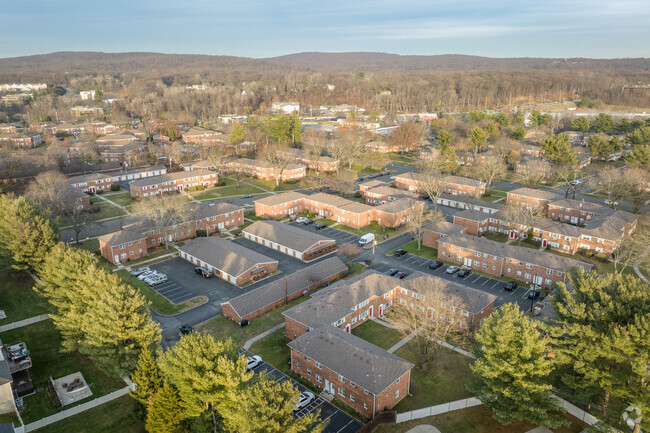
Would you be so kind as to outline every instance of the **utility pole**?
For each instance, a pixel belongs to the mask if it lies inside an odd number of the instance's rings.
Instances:
[[[375,247],[377,243],[376,240],[373,240],[372,251],[372,261],[371,268],[374,269],[375,251]]]

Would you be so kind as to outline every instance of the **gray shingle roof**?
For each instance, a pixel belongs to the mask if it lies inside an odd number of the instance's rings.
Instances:
[[[393,201],[380,205],[376,207],[377,211],[389,213],[398,213],[404,211],[404,210],[413,208],[417,201],[411,198],[401,198],[401,199]]]
[[[462,218],[471,221],[476,221],[481,222],[486,220],[490,218],[489,214],[487,213],[471,209],[466,209],[454,215],[454,218],[459,217],[457,218]]]
[[[563,198],[558,192],[552,191],[537,189],[523,187],[512,190],[507,193],[508,195],[512,194],[517,195],[539,199],[550,200],[555,200]]]
[[[314,232],[309,231],[293,226],[276,221],[257,221],[243,230],[246,233],[284,246],[300,252],[304,252],[319,242],[330,242],[335,243],[335,240]]]
[[[223,304],[229,304],[241,318],[258,310],[296,293],[301,292],[316,282],[322,281],[347,269],[344,263],[337,257],[331,257],[280,279],[274,281],[230,300]]]
[[[193,215],[195,220],[200,220],[204,218],[221,215],[227,213],[235,212],[239,210],[243,210],[242,206],[237,206],[232,204],[223,202],[220,202],[213,205],[202,205],[195,209]]]
[[[163,183],[164,182],[175,181],[181,179],[203,176],[212,175],[216,175],[216,172],[210,170],[200,169],[199,170],[185,171],[164,174],[164,175],[153,176],[141,179],[136,180],[130,184],[133,187],[140,187]]]
[[[464,226],[458,225],[448,222],[444,220],[437,220],[423,226],[423,230],[425,230],[441,234],[451,235],[463,232],[467,228]]]
[[[121,230],[114,233],[107,234],[99,237],[98,240],[105,243],[109,246],[117,246],[125,243],[130,242],[141,240],[145,240],[146,236],[141,233],[137,231],[129,230]]]
[[[378,395],[399,378],[413,368],[413,364],[398,357],[360,338],[334,327],[326,326],[311,331],[288,343],[290,347],[319,362],[324,366],[341,375],[350,381],[373,394]]]
[[[70,184],[76,184],[83,183],[91,181],[110,179],[112,181],[114,176],[112,174],[98,173],[91,173],[85,175],[75,176],[66,180]]]
[[[290,191],[284,193],[272,195],[254,201],[257,203],[268,206],[273,206],[290,202],[303,199],[309,196],[299,192]]]
[[[450,184],[455,184],[475,187],[479,187],[486,184],[479,180],[474,179],[460,176],[450,175],[445,177],[446,182]],[[418,181],[420,177],[420,173],[412,172],[409,172],[394,176],[397,179],[401,178],[408,179],[412,179]]]
[[[255,266],[264,263],[278,263],[276,260],[219,237],[201,237],[193,240],[184,245],[180,250],[232,276],[237,277]]]

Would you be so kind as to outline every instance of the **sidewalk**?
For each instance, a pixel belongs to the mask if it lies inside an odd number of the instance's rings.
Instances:
[[[22,327],[26,326],[46,320],[50,318],[48,314],[41,315],[18,321],[4,325],[0,326],[0,333]]]
[[[650,280],[649,280],[641,273],[639,269],[639,265],[644,257],[648,254],[650,253],[650,246],[648,246],[641,255],[641,257],[637,260],[633,266],[634,270],[641,280],[643,280],[645,283],[650,284]]]
[[[250,339],[244,343],[243,348],[244,350],[248,351],[252,345],[253,344],[257,341],[271,334],[284,327],[284,323],[281,323],[266,331]]]
[[[387,352],[392,353],[393,353],[400,348],[410,341],[414,336],[415,338],[415,333],[411,333],[409,336],[405,337],[397,343],[387,350]]]

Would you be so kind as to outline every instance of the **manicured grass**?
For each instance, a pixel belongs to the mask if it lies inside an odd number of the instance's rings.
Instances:
[[[81,242],[78,244],[74,243],[70,244],[70,246],[82,249],[84,249],[93,253],[99,251],[99,242],[97,238],[93,238],[95,239],[90,239],[86,241]]]
[[[396,229],[390,228],[384,228],[380,226],[377,222],[371,222],[370,224],[360,229],[353,228],[342,224],[343,223],[338,224],[335,228],[344,231],[360,236],[370,233],[376,234],[375,235],[378,243],[383,240],[383,235],[387,234],[391,237],[397,234],[401,234],[407,230],[406,225]]]
[[[143,262],[146,262],[155,258],[168,254],[177,253],[177,250],[170,245],[169,249],[163,249],[147,255],[147,256],[138,259],[132,260],[128,260],[125,264],[132,267]]]
[[[352,167],[352,171],[354,171],[360,176],[366,175],[369,174],[374,174],[379,172],[384,171],[383,169],[367,167],[361,167],[363,166],[357,164],[353,164]]]
[[[105,203],[105,201],[98,197],[93,195],[94,196],[90,196],[90,203],[93,204],[101,203]]]
[[[236,185],[220,187],[213,187],[203,191],[193,193],[194,198],[198,200],[203,200],[222,197],[233,196],[240,196],[246,194],[256,194],[266,192],[261,189],[244,183],[241,183],[238,188]]]
[[[276,182],[273,180],[268,181],[256,178],[245,179],[245,182],[255,185],[267,191],[285,191],[299,189],[306,187],[301,180],[293,180],[282,182],[280,182],[280,185],[276,187]]]
[[[93,393],[92,399],[124,387],[125,383],[119,378],[110,377],[97,368],[88,358],[76,352],[70,353],[61,353],[61,337],[50,319],[35,324],[2,333],[0,337],[5,344],[9,344],[24,341],[31,352],[30,356],[32,360],[31,376],[35,388],[38,392],[25,398],[26,409],[21,413],[24,422],[29,423],[53,414],[59,410],[54,409],[44,384],[51,375],[55,379],[80,371]]]
[[[364,268],[364,266],[360,263],[352,263],[348,268],[348,274],[342,279],[348,279],[353,277],[357,275],[362,272],[363,272]]]
[[[35,282],[27,272],[20,272],[13,269],[4,263],[0,262],[0,309],[4,310],[7,317],[0,322],[2,325],[47,313],[52,310],[47,300],[33,289]]]
[[[329,219],[323,218],[318,218],[313,221],[316,223],[320,223],[329,226],[335,223],[335,221]]]
[[[17,415],[15,411],[10,412],[12,413],[8,413],[2,414],[0,416],[0,424],[9,423],[13,424],[15,428],[21,425]]]
[[[508,240],[509,239],[505,236],[494,234],[488,234],[484,236],[487,239],[498,242],[502,243],[506,243]]]
[[[98,203],[93,205],[94,208],[99,208],[99,212],[96,215],[98,219],[104,219],[116,217],[126,215],[124,211],[118,207],[106,202],[101,202],[103,203]]]
[[[117,204],[124,206],[130,206],[133,202],[133,198],[130,193],[126,192],[125,193],[121,193],[113,195],[107,195],[106,198]]]
[[[263,218],[255,215],[255,211],[253,210],[249,210],[251,211],[246,211],[244,215],[246,219],[249,219],[255,221],[263,220]]]
[[[603,262],[593,257],[586,257],[580,254],[570,255],[572,254],[567,254],[547,248],[545,251],[549,253],[555,254],[581,261],[589,263],[594,265],[594,270],[599,273],[603,274],[608,273],[615,273],[615,268],[614,263],[610,261]],[[637,276],[637,275],[632,266],[627,266],[622,273]],[[621,266],[619,263],[618,267],[619,271]]]
[[[126,269],[114,272],[140,291],[150,303],[150,306],[158,313],[164,315],[175,315],[200,305],[204,304],[209,300],[204,296],[198,296],[178,304],[174,304],[145,283],[134,277]]]
[[[94,433],[98,432],[107,433],[145,433],[144,423],[134,415],[135,400],[127,395],[106,403],[97,407],[75,415],[57,422],[37,431],[39,433],[68,433],[72,432],[79,433]]]
[[[416,426],[421,425],[431,425],[437,428],[442,432],[447,433],[525,433],[535,428],[535,425],[525,421],[516,422],[505,426],[494,420],[489,410],[482,406],[474,407],[450,412],[442,415],[433,416],[398,424],[381,425],[375,431],[375,433],[405,433]],[[550,429],[555,433],[580,433],[587,425],[573,416],[568,415],[564,417],[570,422],[570,426],[554,429]]]
[[[367,320],[366,322],[352,329],[352,334],[386,350],[390,348],[397,343],[403,338],[402,334],[396,329],[389,328],[372,320]]]
[[[419,251],[417,248],[417,241],[412,241],[398,248],[402,249],[406,249],[410,254],[413,254],[419,256],[432,260],[438,260],[437,253],[437,249],[425,246],[421,244]],[[395,250],[391,250],[393,251],[388,252],[387,255],[392,255]]]
[[[409,165],[413,163],[413,159],[408,157],[395,154],[389,154],[389,159],[393,162],[401,164]]]
[[[254,354],[259,355],[268,363],[284,373],[289,375],[291,357],[289,348],[286,344],[290,341],[285,336],[285,329],[282,328],[263,339],[256,342],[251,346],[250,351]]]
[[[309,299],[309,297],[304,296],[299,298],[266,313],[259,317],[254,319],[246,327],[241,327],[236,323],[227,317],[220,315],[201,324],[196,327],[197,331],[209,333],[218,340],[222,340],[228,338],[232,338],[235,343],[241,346],[249,339],[264,332],[273,327],[284,322],[282,312]]]
[[[410,394],[393,409],[399,412],[404,412],[470,397],[473,395],[466,389],[466,384],[474,379],[469,367],[472,359],[456,352],[443,348],[437,357],[427,363],[426,370],[419,369],[420,359],[420,352],[414,339],[396,351],[395,355],[413,363],[415,367],[411,370],[411,383]]]

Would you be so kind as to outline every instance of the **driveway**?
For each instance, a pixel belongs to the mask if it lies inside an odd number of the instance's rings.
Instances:
[[[320,410],[320,418],[323,422],[327,420],[328,424],[324,430],[324,433],[356,433],[364,424],[326,401],[316,393],[317,398],[311,403],[294,415],[298,417],[302,417],[310,413]],[[276,382],[290,381],[300,392],[311,391],[288,376],[265,362],[252,370],[256,373],[265,373],[274,377]],[[241,354],[249,355],[250,354],[242,350]]]

